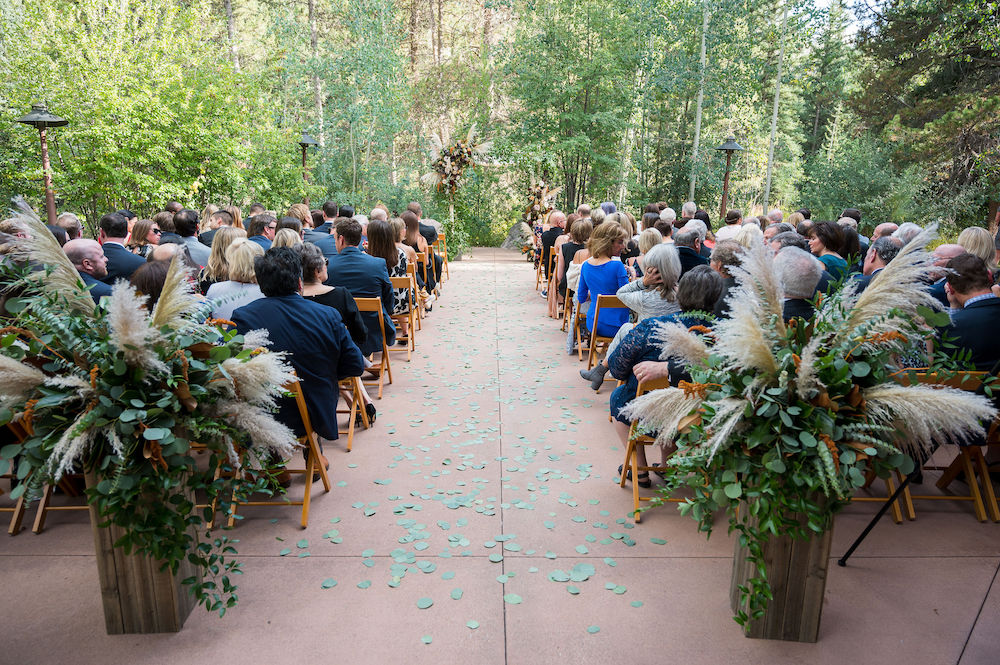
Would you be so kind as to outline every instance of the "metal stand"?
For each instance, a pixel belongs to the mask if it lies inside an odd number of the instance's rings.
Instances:
[[[919,467],[905,477],[891,496],[884,503],[879,510],[866,527],[841,558],[837,560],[837,564],[844,568],[848,559],[873,529],[878,522],[907,487],[913,478],[921,471]]]

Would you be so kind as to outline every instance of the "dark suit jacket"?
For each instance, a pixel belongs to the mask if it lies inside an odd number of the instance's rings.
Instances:
[[[313,229],[314,232],[329,235],[331,235],[331,229],[333,228],[333,224],[332,220],[326,221],[319,226]]]
[[[395,328],[391,319],[393,304],[393,292],[384,260],[364,254],[356,247],[345,247],[340,253],[329,257],[327,285],[346,287],[355,298],[363,297],[367,298],[380,297],[382,302],[383,320],[386,336],[386,344],[391,345],[395,343]],[[366,355],[381,350],[382,346],[379,337],[379,321],[375,313],[363,313],[363,318],[369,333],[366,343],[361,350]]]
[[[691,269],[699,265],[707,265],[709,260],[701,256],[694,250],[688,247],[676,246],[681,264],[681,276]]]
[[[218,229],[212,229],[203,233],[198,236],[198,240],[203,244],[209,247],[211,247],[215,235]]]
[[[266,251],[271,248],[272,241],[268,239],[262,235],[256,235],[248,238],[249,241],[257,243],[259,245]]]
[[[545,275],[549,277],[549,256],[554,245],[559,236],[564,232],[564,229],[557,227],[553,227],[540,235],[543,249],[542,258]],[[623,262],[627,257],[622,257]]]
[[[316,243],[320,240],[326,238],[332,238],[328,231],[318,231],[315,229],[306,228],[303,233],[303,240],[306,242]]]
[[[329,260],[338,255],[336,247],[336,240],[334,236],[329,234],[326,234],[312,241],[321,251],[326,259]]]
[[[421,223],[419,223],[419,232],[425,239],[429,245],[433,244],[438,238],[438,232],[434,226]]]
[[[990,371],[1000,359],[1000,344],[997,344],[996,331],[1000,323],[1000,299],[995,297],[979,301],[951,313],[952,324],[945,329],[945,333],[952,338],[959,348],[971,350],[972,361],[977,371]]]
[[[106,243],[101,246],[107,259],[108,275],[102,280],[107,284],[112,284],[119,279],[128,280],[138,267],[146,263],[145,259],[131,252],[123,246],[116,243]]]
[[[730,308],[729,304],[726,300],[729,294],[730,290],[736,288],[737,284],[736,279],[728,276],[723,279],[723,289],[714,307],[714,313],[717,318],[728,318]]]
[[[862,273],[855,273],[848,279],[852,279],[858,282],[857,293],[861,293],[869,286],[871,282],[878,274],[882,270],[881,268],[872,272],[872,275],[865,275]]]
[[[90,287],[90,293],[95,302],[98,302],[102,296],[109,296],[113,293],[111,287],[103,282],[98,280],[89,274],[81,272],[80,275],[82,280],[86,286]]]
[[[308,301],[297,293],[287,296],[261,298],[235,310],[232,319],[240,334],[262,328],[268,330],[272,351],[285,351],[300,380],[312,426],[318,435],[328,439],[335,439],[339,436],[336,409],[339,396],[338,381],[343,378],[361,375],[364,369],[362,355],[352,341],[336,309]],[[279,400],[277,419],[290,427],[301,437],[304,429],[293,398]]]
[[[946,308],[950,307],[950,306],[944,286],[946,281],[945,277],[941,279],[929,286],[928,289],[929,293],[941,303]]]
[[[786,323],[793,318],[801,318],[807,321],[813,317],[814,309],[812,303],[804,299],[793,298],[785,301],[783,305],[783,310],[782,314],[783,318]]]

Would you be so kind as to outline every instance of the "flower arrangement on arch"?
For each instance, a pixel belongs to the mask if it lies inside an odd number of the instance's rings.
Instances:
[[[480,141],[477,135],[477,126],[473,123],[465,139],[452,143],[449,131],[445,127],[440,134],[432,133],[430,137],[431,149],[430,157],[432,170],[421,177],[422,183],[435,186],[438,192],[444,191],[452,198],[462,182],[465,171],[485,164],[487,155],[493,144],[488,141]]]
[[[285,384],[294,377],[282,354],[267,352],[265,330],[242,336],[205,323],[206,305],[192,290],[189,273],[178,258],[171,263],[161,295],[151,311],[128,283],[121,282],[97,305],[52,235],[32,212],[25,210],[16,215],[30,230],[31,239],[22,240],[17,254],[28,264],[45,268],[12,275],[22,293],[5,304],[14,317],[0,331],[0,425],[11,423],[22,433],[19,442],[0,449],[0,468],[11,468],[17,481],[11,496],[32,498],[70,473],[88,472],[87,498],[105,525],[120,526],[126,534],[114,546],[159,560],[176,573],[182,560],[192,562],[201,575],[183,580],[201,605],[223,614],[238,601],[231,577],[242,572],[232,540],[212,534],[210,509],[198,512],[194,502],[213,504],[225,515],[234,495],[241,501],[254,491],[277,491],[267,470],[247,475],[239,470],[243,463],[256,468],[273,466],[272,458],[291,456],[297,443],[294,434],[270,415]],[[204,452],[196,457],[193,446]]]
[[[802,540],[830,529],[833,516],[865,482],[869,471],[884,477],[896,469],[906,474],[940,442],[961,442],[978,435],[997,412],[986,397],[941,385],[911,384],[895,360],[942,323],[940,307],[924,288],[934,258],[923,249],[933,233],[926,230],[901,251],[861,294],[850,283],[821,301],[811,322],[795,319],[786,325],[782,317],[783,293],[765,247],[745,252],[740,266],[731,269],[738,284],[730,293],[731,318],[718,321],[708,336],[672,323],[660,326],[664,360],[677,357],[688,363],[692,381],[637,397],[622,413],[640,420],[642,432],[657,432],[657,443],[678,448],[667,463],[664,499],[684,487],[691,493],[678,508],[698,522],[699,529],[710,534],[715,510],[727,512],[730,531],[738,531],[755,573],[741,589],[737,623],[761,617],[771,594],[762,557],[762,546],[772,535],[787,534]]]

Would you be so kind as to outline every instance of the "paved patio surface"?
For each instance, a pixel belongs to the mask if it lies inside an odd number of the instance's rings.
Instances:
[[[630,520],[631,492],[617,487],[616,472],[624,447],[606,414],[610,382],[596,396],[576,373],[581,363],[565,355],[559,323],[547,317],[529,265],[515,252],[482,248],[451,266],[452,278],[425,324],[412,363],[393,353],[394,384],[386,389],[375,428],[356,436],[353,452],[346,454],[343,439],[330,451],[332,492],[315,494],[309,529],[298,529],[296,508],[248,508],[234,532],[245,567],[238,606],[223,618],[196,609],[178,635],[105,636],[89,523],[84,512],[53,513],[42,535],[0,536],[0,616],[4,625],[0,663],[77,665],[115,663],[445,663],[508,664],[561,663],[813,664],[876,663],[996,665],[1000,660],[1000,525],[976,522],[968,505],[945,502],[917,505],[918,521],[895,526],[886,518],[843,569],[831,562],[819,643],[803,644],[745,639],[730,616],[728,593],[733,545],[722,522],[709,541],[696,532],[694,522],[665,507],[646,513],[638,526]],[[873,503],[855,503],[836,519],[833,553],[839,557],[877,508]],[[552,581],[576,568],[591,573],[585,581]]]

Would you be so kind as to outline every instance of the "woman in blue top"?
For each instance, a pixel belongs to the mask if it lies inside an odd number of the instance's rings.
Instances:
[[[593,334],[612,338],[618,330],[628,319],[629,309],[608,309],[602,316],[596,331],[594,329],[594,317],[598,295],[615,295],[620,288],[629,282],[634,273],[617,258],[623,251],[628,233],[617,223],[601,223],[593,232],[588,242],[588,249],[591,255],[582,265],[576,294],[577,302],[581,304],[590,301],[586,321],[587,329]]]
[[[840,226],[834,222],[822,221],[811,226],[809,233],[809,244],[810,250],[823,264],[834,280],[839,280],[848,274],[848,263],[839,253],[844,242],[844,235]]]

